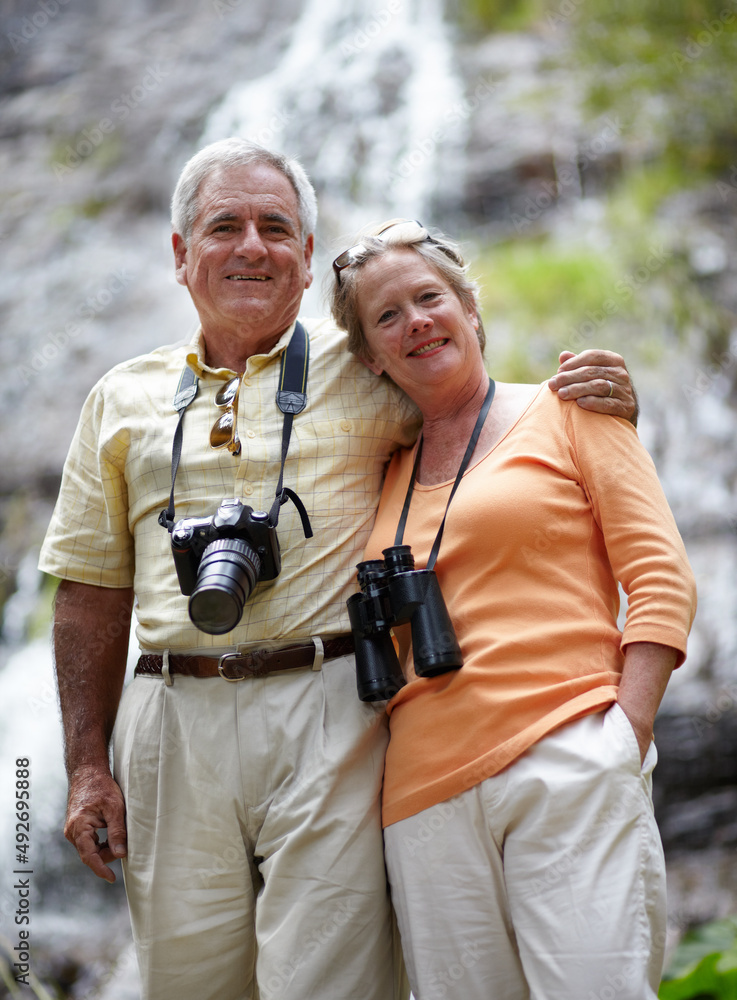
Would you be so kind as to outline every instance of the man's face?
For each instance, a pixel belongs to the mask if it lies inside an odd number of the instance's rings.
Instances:
[[[234,335],[252,354],[268,350],[297,317],[303,293],[312,283],[311,261],[313,245],[312,234],[304,244],[299,221],[297,196],[290,182],[280,171],[267,165],[256,164],[216,169],[202,181],[197,198],[198,211],[188,246],[178,233],[173,236],[177,281],[188,288],[198,312],[206,339]]]

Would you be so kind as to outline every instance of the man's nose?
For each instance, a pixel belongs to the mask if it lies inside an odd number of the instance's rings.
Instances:
[[[261,258],[266,255],[266,248],[258,228],[254,222],[247,222],[242,231],[236,247],[236,253],[250,260],[256,260]]]

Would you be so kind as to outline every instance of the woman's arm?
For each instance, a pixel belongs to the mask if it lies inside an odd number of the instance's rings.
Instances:
[[[677,650],[671,647],[651,642],[632,642],[626,646],[624,666],[618,694],[618,702],[630,721],[638,741],[642,763],[650,745],[655,717],[677,659]]]

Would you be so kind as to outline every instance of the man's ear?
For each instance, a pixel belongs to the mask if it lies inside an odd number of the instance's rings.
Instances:
[[[369,357],[361,355],[357,355],[358,360],[366,367],[376,375],[379,376],[383,374],[384,369]]]
[[[172,244],[175,260],[175,275],[177,282],[186,287],[187,283],[186,253],[187,249],[183,239],[179,233],[172,233]]]
[[[305,289],[309,288],[313,282],[312,260],[314,249],[314,235],[310,234],[305,242],[304,251],[306,274]]]

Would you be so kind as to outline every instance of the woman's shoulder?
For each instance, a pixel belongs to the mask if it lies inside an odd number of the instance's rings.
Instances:
[[[520,406],[524,407],[529,404],[547,383],[536,383],[532,384],[524,383],[510,383],[495,381],[495,403],[502,403],[512,406]]]
[[[535,404],[542,393],[546,383],[540,384],[514,383],[496,382],[494,401],[495,417],[501,432],[511,427]]]

